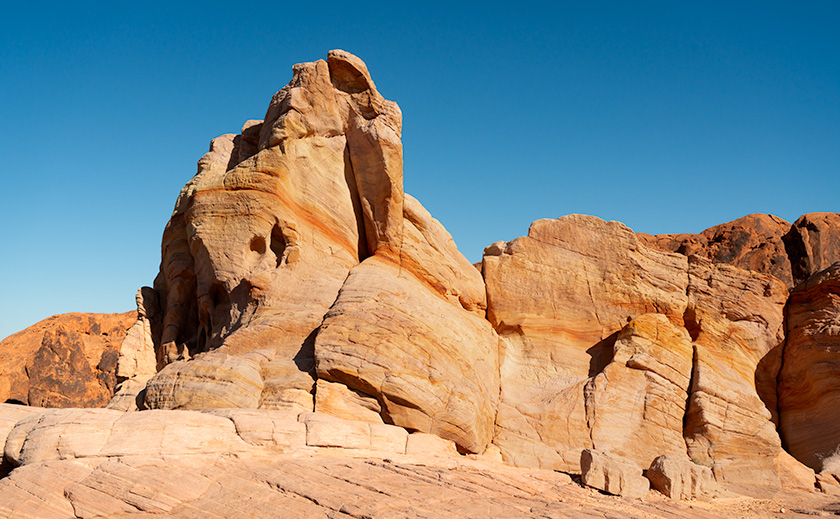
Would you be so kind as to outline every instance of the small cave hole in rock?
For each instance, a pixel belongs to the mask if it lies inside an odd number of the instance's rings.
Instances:
[[[250,243],[250,250],[258,253],[259,254],[264,254],[266,251],[266,243],[265,239],[261,236],[255,236]]]
[[[696,313],[694,307],[690,307],[685,310],[683,317],[684,322],[684,326],[689,333],[691,338],[692,342],[696,341],[699,336],[700,330],[700,325],[697,319]]]
[[[270,247],[276,258],[276,267],[281,267],[283,255],[286,248],[286,242],[281,229],[277,224],[272,229],[270,241]]]

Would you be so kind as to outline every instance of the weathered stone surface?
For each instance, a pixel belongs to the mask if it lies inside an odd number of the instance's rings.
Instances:
[[[607,453],[588,449],[584,449],[580,454],[581,479],[583,484],[612,494],[632,498],[642,498],[646,497],[650,488],[650,481],[643,476],[641,469]]]
[[[778,386],[780,425],[780,433],[789,452],[799,460],[818,472],[829,470],[840,473],[840,370],[840,262],[812,276],[792,291],[788,305],[786,326],[787,334]]]
[[[840,474],[836,474],[831,472],[825,471],[827,472],[822,472],[816,475],[817,485],[820,491],[823,493],[835,496],[840,495]]]
[[[135,457],[105,460],[63,460],[22,467],[0,483],[0,516],[68,519],[100,517],[169,517],[182,519],[200,517],[272,517],[282,510],[283,515],[301,517],[353,516],[357,517],[404,518],[568,517],[573,518],[634,517],[680,517],[702,519],[740,517],[751,518],[776,516],[781,509],[794,509],[803,514],[823,514],[833,499],[821,494],[792,494],[784,500],[764,501],[731,500],[712,503],[669,501],[652,493],[644,500],[611,498],[571,483],[567,475],[546,470],[522,469],[464,461],[456,468],[448,468],[431,460],[421,464],[408,461],[321,456],[313,457],[238,457],[210,454],[203,456],[157,458]]]
[[[298,420],[298,414],[294,412],[278,410],[245,409],[226,408],[228,409],[210,409],[202,412],[227,418],[233,422],[237,435],[250,445],[269,448],[283,452],[293,452],[304,450],[306,446],[306,425]]]
[[[319,379],[316,384],[315,403],[315,408],[317,412],[345,419],[364,421],[374,423],[383,423],[381,414],[382,408],[377,399],[360,391],[354,390],[341,383],[331,382],[324,379]]]
[[[707,258],[716,263],[723,263],[771,275],[781,280],[790,288],[794,284],[791,269],[791,261],[788,256],[783,238],[791,229],[790,223],[776,216],[765,214],[751,214],[735,220],[709,228],[698,234],[668,234],[660,235],[638,234],[640,241],[650,247],[682,254],[686,256],[697,255]]]
[[[775,385],[806,356],[787,363],[796,347],[784,343],[782,310],[790,285],[835,254],[835,213],[805,215],[793,225],[771,216],[753,215],[689,236],[642,236],[619,223],[579,215],[533,222],[527,237],[490,245],[478,270],[462,256],[444,227],[403,189],[400,109],[379,94],[364,63],[344,51],[330,51],[327,60],[295,65],[291,82],[274,96],[263,120],[248,120],[239,134],[214,138],[194,177],[182,190],[163,236],[161,271],[152,288],[140,289],[137,318],[122,344],[120,361],[106,388],[121,384],[107,411],[44,413],[16,422],[5,445],[22,483],[32,466],[75,462],[69,472],[86,475],[63,488],[77,515],[118,515],[140,510],[177,510],[180,502],[162,494],[140,507],[116,482],[139,467],[122,472],[142,447],[160,458],[199,454],[319,456],[349,450],[355,455],[412,456],[418,464],[437,451],[453,469],[459,465],[456,449],[479,459],[573,471],[581,469],[580,449],[609,452],[636,467],[647,467],[660,453],[686,464],[691,459],[706,466],[719,481],[742,492],[814,487],[814,472],[784,453],[774,423],[786,423],[781,399],[805,391]],[[97,377],[83,345],[70,333],[48,334],[33,364],[41,389],[27,389],[27,401],[59,401],[57,386],[86,386]],[[834,316],[819,295],[800,304],[802,312],[818,313],[817,334],[831,336]],[[191,435],[198,446],[184,451],[171,446]],[[208,493],[203,475],[193,496],[200,503]],[[0,396],[13,394],[9,377],[0,379]],[[821,394],[791,408],[823,405]],[[801,343],[813,345],[815,339],[803,330]],[[109,456],[121,458],[122,468],[102,459]],[[819,457],[825,470],[834,452]],[[812,379],[790,374],[791,384]],[[97,359],[104,372],[115,362]],[[817,433],[800,426],[804,439]],[[123,414],[116,410],[156,409]]]
[[[134,311],[121,314],[96,314],[74,313],[53,316],[6,338],[0,344],[0,402],[14,401],[37,406],[56,407],[80,406],[101,407],[106,405],[113,394],[116,383],[115,372],[119,345],[135,317]]]
[[[483,317],[486,301],[481,275],[458,251],[450,235],[414,198],[405,195],[402,248],[397,262],[384,255],[369,257],[351,271],[333,307],[325,317],[315,342],[316,370],[320,387],[330,391],[325,395],[316,395],[316,410],[320,412],[339,412],[344,417],[351,409],[337,410],[342,406],[354,405],[366,420],[376,421],[371,412],[378,412],[390,423],[451,439],[470,452],[482,452],[491,439],[498,392],[497,336]],[[353,390],[353,395],[344,390],[345,403],[337,404],[335,386],[320,383],[321,379],[342,383]]]
[[[718,481],[776,488],[780,485],[778,463],[782,452],[780,439],[771,420],[771,414],[759,397],[757,389],[756,371],[760,360],[783,341],[783,308],[787,294],[786,288],[777,278],[747,271],[726,265],[716,265],[704,258],[693,256],[689,258],[689,304],[686,314],[686,325],[694,338],[695,349],[693,378],[686,421],[685,432],[689,455],[696,463],[711,467]]]
[[[213,141],[210,152],[201,159],[197,175],[183,189],[164,235],[162,270],[155,284],[163,311],[163,329],[158,351],[160,362],[164,364],[213,349],[231,356],[271,347],[281,359],[293,360],[300,372],[308,373],[313,365],[311,336],[335,299],[349,269],[367,254],[360,225],[359,197],[351,165],[347,140],[326,61],[295,65],[293,81],[274,96],[264,122],[260,127],[258,152],[237,163],[240,155],[233,136],[223,136]],[[283,402],[282,388],[269,388],[265,389]]]
[[[701,499],[706,500],[710,499],[715,491],[715,484],[712,471],[708,468],[677,457],[665,455],[656,458],[647,471],[645,475],[651,482],[652,487],[673,499]]]
[[[315,447],[331,447],[351,449],[370,449],[371,442],[370,435],[370,424],[366,422],[348,420],[312,413],[306,413],[301,417],[306,425],[306,444]]]
[[[481,274],[459,253],[450,235],[416,200],[402,193],[401,111],[379,94],[363,61],[338,49],[329,53],[327,60],[295,65],[291,82],[274,96],[263,121],[248,121],[239,136],[225,135],[213,140],[210,151],[199,162],[198,174],[183,188],[164,234],[162,266],[154,288],[161,307],[159,339],[149,321],[160,372],[151,378],[142,397],[142,406],[161,409],[200,409],[210,407],[244,407],[324,412],[381,423],[386,422],[444,436],[477,453],[491,441],[498,394],[497,336],[484,318],[486,295]],[[128,388],[113,406],[130,407]]]
[[[5,446],[6,441],[9,434],[18,422],[30,416],[43,413],[46,409],[15,404],[8,404],[0,403],[0,445]],[[13,466],[8,462],[2,454],[0,454],[0,478],[5,477]]]
[[[125,413],[109,409],[60,409],[32,415],[18,422],[9,434],[5,444],[4,456],[15,465],[28,465],[53,460],[106,457],[185,455],[203,453],[232,453],[248,450],[249,446],[237,434],[232,421],[226,418],[198,412],[159,410]]]
[[[491,439],[498,392],[497,338],[489,324],[478,315],[448,300],[408,270],[384,257],[373,256],[352,270],[334,306],[326,316],[316,339],[315,352],[318,377],[343,383],[356,391],[377,397],[387,422],[450,439],[472,452],[482,452]]]
[[[157,371],[157,362],[154,344],[160,341],[161,325],[161,318],[157,292],[149,287],[143,287],[136,293],[137,319],[129,329],[120,346],[116,374],[117,385],[114,396],[107,407],[124,411],[136,410],[143,405],[144,395],[139,395],[145,388],[146,383]]]
[[[603,370],[588,381],[584,389],[588,426],[593,445],[598,449],[603,450],[645,466],[662,452],[669,452],[675,458],[686,459],[683,423],[692,367],[693,350],[688,332],[673,325],[663,314],[644,314],[634,319],[619,332],[614,347],[613,359]]]
[[[218,351],[205,353],[189,361],[177,361],[168,365],[147,383],[145,394],[145,406],[154,409],[201,409],[227,407],[258,408],[264,385],[261,373],[261,366],[272,360],[275,354],[274,350],[258,350],[242,355],[229,355]]]
[[[501,398],[494,441],[509,464],[578,470],[572,454],[584,448],[611,450],[645,467],[659,454],[687,457],[711,468],[719,481],[744,485],[738,491],[753,492],[748,485],[779,489],[782,473],[797,486],[809,484],[807,474],[785,456],[768,407],[775,409],[775,381],[778,370],[786,287],[775,277],[713,262],[698,256],[686,257],[647,249],[625,226],[591,217],[570,216],[553,221],[535,221],[527,237],[487,247],[483,267],[488,293],[488,316],[501,337]]]
[[[494,442],[501,450],[506,461],[521,466],[539,466],[577,472],[580,449],[593,447],[589,421],[594,393],[585,391],[590,379],[605,369],[612,359],[618,333],[630,319],[644,314],[659,313],[676,326],[681,326],[687,303],[687,261],[685,257],[649,249],[640,244],[632,231],[618,222],[607,222],[591,216],[573,215],[554,220],[538,220],[532,224],[527,237],[492,245],[485,250],[483,269],[488,295],[488,318],[502,338],[500,347],[501,395]],[[644,408],[646,378],[642,370],[632,375],[641,385],[634,397],[639,405],[631,413]],[[647,466],[656,454],[652,452],[639,466]],[[600,408],[608,414],[608,405]]]
[[[795,284],[804,281],[813,274],[825,269],[834,263],[840,260],[840,214],[834,213],[810,213],[802,216],[795,222],[785,237],[785,243],[789,251],[793,276]]]
[[[454,442],[447,440],[435,435],[424,433],[417,432],[410,434],[407,439],[405,454],[424,457],[433,456],[453,456],[457,454],[456,446]]]

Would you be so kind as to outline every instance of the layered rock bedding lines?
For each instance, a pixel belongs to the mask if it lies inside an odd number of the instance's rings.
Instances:
[[[2,366],[0,392],[4,401],[58,409],[4,405],[0,428],[5,446],[0,496],[15,496],[30,513],[93,517],[143,512],[182,514],[206,498],[212,471],[224,466],[240,475],[239,457],[261,463],[262,482],[278,488],[294,485],[269,466],[272,456],[316,458],[333,448],[370,457],[438,455],[449,463],[472,462],[529,469],[530,484],[543,485],[559,471],[583,475],[583,483],[610,493],[646,499],[650,485],[676,500],[721,497],[723,491],[762,497],[786,490],[840,489],[840,437],[836,404],[840,371],[840,214],[808,213],[792,224],[772,215],[753,215],[694,234],[650,236],[593,216],[576,215],[533,221],[526,236],[488,246],[479,265],[472,265],[458,250],[450,234],[418,201],[403,191],[400,108],[379,93],[366,66],[358,57],[336,49],[323,60],[293,66],[293,80],[274,95],[263,120],[247,120],[240,133],[214,138],[192,179],[182,188],[163,234],[161,268],[153,285],[137,292],[137,312],[108,327],[105,344],[82,340],[69,326],[32,328],[39,347],[18,347],[20,333],[0,343],[0,351],[27,350]],[[132,477],[174,478],[167,460],[196,476],[192,497],[155,495],[98,501],[95,495],[130,491]],[[39,488],[38,478],[60,472],[67,490],[59,497]],[[496,503],[505,514],[544,505],[527,500]],[[307,462],[298,471],[320,473],[333,462]],[[417,468],[370,466],[366,470],[414,474]],[[397,516],[397,502],[370,515]],[[324,506],[295,497],[288,506]],[[230,492],[248,492],[245,477]],[[470,501],[448,501],[453,511]],[[201,467],[194,454],[213,458]]]

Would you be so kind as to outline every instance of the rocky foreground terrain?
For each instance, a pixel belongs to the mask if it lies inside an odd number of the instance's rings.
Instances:
[[[581,215],[534,221],[525,237],[489,245],[477,269],[459,252],[448,231],[402,188],[401,111],[379,94],[363,61],[343,51],[331,51],[326,60],[294,65],[292,81],[274,95],[263,120],[248,120],[239,134],[217,137],[180,194],[163,235],[161,269],[152,286],[139,289],[136,314],[92,317],[76,314],[52,318],[0,342],[0,444],[5,444],[0,483],[0,515],[11,517],[516,517],[749,517],[840,514],[840,214],[812,212],[791,224],[771,215],[751,215],[695,234],[644,236],[619,223]]]

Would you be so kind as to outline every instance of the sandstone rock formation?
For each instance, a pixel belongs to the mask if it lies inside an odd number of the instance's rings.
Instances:
[[[718,481],[779,487],[780,473],[799,472],[784,451],[760,393],[776,388],[774,369],[759,370],[759,363],[783,341],[783,308],[787,293],[785,286],[773,277],[711,262],[700,257],[669,254],[645,247],[626,226],[592,217],[574,215],[554,220],[537,220],[526,237],[492,245],[485,252],[483,270],[488,292],[488,317],[501,337],[501,393],[495,441],[506,461],[519,465],[532,465],[577,471],[576,448],[607,449],[646,469],[658,455],[667,454],[695,461],[712,468]]]
[[[486,297],[482,276],[458,251],[450,235],[402,186],[401,112],[396,104],[380,96],[363,62],[344,51],[330,51],[327,61],[295,65],[293,80],[273,97],[263,121],[247,121],[240,136],[226,135],[213,140],[210,152],[199,161],[198,174],[183,188],[164,234],[161,270],[153,289],[144,289],[138,299],[140,319],[120,366],[126,381],[112,407],[129,410],[147,372],[136,360],[154,349],[158,368],[139,397],[141,407],[160,409],[194,409],[236,407],[302,411],[327,410],[442,436],[470,452],[482,452],[492,439],[498,393],[497,336],[485,319]]]
[[[656,458],[645,474],[653,487],[672,499],[710,499],[715,492],[713,475],[709,468],[675,457],[664,455]]]
[[[116,366],[121,342],[136,315],[133,311],[122,314],[94,314],[74,313],[57,315],[44,320],[4,339],[0,344],[0,402],[14,401],[36,406],[51,407],[103,407],[110,401],[116,384]]]
[[[607,453],[585,449],[581,453],[580,463],[581,469],[581,479],[583,484],[606,492],[611,494],[624,496],[630,498],[643,498],[647,495],[650,488],[650,482],[642,475],[642,471],[633,465],[625,462],[619,458],[612,456]]]
[[[787,336],[779,379],[779,403],[780,431],[786,447],[795,457],[818,472],[825,470],[840,473],[840,383],[840,261],[811,277],[792,291],[787,312]]]
[[[0,517],[68,519],[103,517],[249,517],[282,514],[306,517],[350,516],[379,518],[592,517],[684,517],[688,518],[767,517],[782,510],[807,516],[831,513],[835,498],[821,494],[788,491],[769,501],[732,497],[707,503],[670,501],[651,492],[640,498],[609,498],[575,484],[569,476],[550,470],[514,468],[476,456],[457,455],[451,442],[423,433],[408,434],[398,427],[340,419],[315,413],[249,409],[216,409],[203,412],[158,410],[127,413],[104,409],[72,409],[52,410],[0,404],[0,416],[12,424],[10,432],[0,427],[0,442],[5,441],[7,458],[18,464],[10,474],[0,480]],[[619,482],[612,476],[610,489]]]
[[[705,257],[717,263],[725,263],[745,269],[769,274],[781,280],[788,286],[793,286],[791,265],[783,239],[791,227],[790,223],[776,216],[763,214],[751,214],[733,221],[718,225],[705,230],[698,234],[669,234],[653,236],[639,233],[640,241],[650,247],[679,253],[687,256],[696,255]]]
[[[403,493],[377,487],[396,484],[419,501],[439,499],[441,515],[469,515],[465,508],[480,503],[499,515],[574,515],[568,506],[510,494],[510,488],[538,489],[553,499],[567,495],[568,478],[543,469],[582,473],[584,482],[608,492],[657,500],[641,473],[645,468],[664,494],[683,499],[698,498],[712,478],[727,490],[755,496],[814,489],[817,468],[822,489],[833,488],[838,437],[833,434],[833,346],[837,317],[836,265],[795,288],[789,300],[788,289],[838,254],[838,214],[814,212],[792,224],[768,215],[753,215],[691,235],[641,236],[620,223],[579,215],[533,222],[527,236],[490,245],[476,267],[465,259],[444,227],[402,188],[401,110],[379,94],[364,63],[344,51],[330,51],[326,60],[295,65],[291,82],[274,95],[263,120],[247,120],[239,134],[218,136],[179,196],[163,235],[161,270],[153,285],[137,292],[137,319],[125,335],[119,355],[88,352],[84,337],[70,329],[40,334],[24,394],[17,379],[0,377],[0,395],[44,405],[101,405],[116,391],[106,410],[48,410],[2,405],[0,432],[6,449],[0,484],[0,513],[85,517],[155,514],[171,516],[232,515],[222,502],[251,496],[250,516],[277,499],[302,514],[335,513],[374,517],[405,516]],[[490,499],[462,498],[463,488],[495,491]],[[487,474],[504,474],[512,483],[495,484]],[[669,503],[663,516],[682,505]],[[823,421],[804,418],[821,412]]]
[[[840,260],[840,214],[834,213],[810,213],[802,216],[795,222],[785,237],[786,246],[790,252],[792,273],[794,280],[797,284],[805,280],[813,274],[827,268],[834,263]]]

